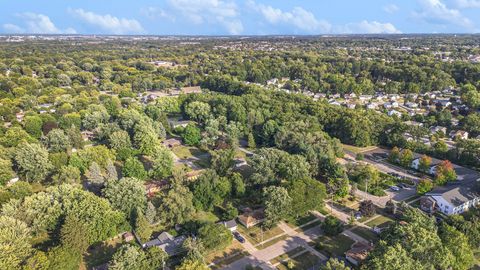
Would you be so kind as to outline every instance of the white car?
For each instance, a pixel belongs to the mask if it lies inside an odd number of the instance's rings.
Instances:
[[[391,186],[390,189],[394,191],[398,191],[401,189],[397,186]]]

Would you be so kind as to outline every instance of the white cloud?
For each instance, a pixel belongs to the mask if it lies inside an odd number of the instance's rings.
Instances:
[[[206,23],[213,24],[220,24],[231,34],[240,34],[243,30],[243,25],[239,17],[238,8],[234,1],[214,0],[168,0],[168,4],[172,11],[173,12],[177,13],[192,23],[198,25]]]
[[[421,11],[413,13],[414,17],[418,18],[428,23],[440,25],[454,24],[455,25],[465,27],[470,29],[474,26],[471,20],[464,16],[459,10],[450,8],[445,5],[441,0],[418,0],[421,7]]]
[[[358,23],[350,23],[344,26],[339,28],[337,31],[341,33],[354,34],[398,34],[402,32],[396,28],[393,24],[389,23],[382,23],[375,21],[370,21],[364,20]]]
[[[9,23],[3,25],[3,28],[7,31],[14,33],[24,33],[47,34],[72,34],[76,33],[75,29],[71,28],[64,29],[60,29],[52,22],[48,16],[40,14],[29,12],[21,13],[15,15],[24,21],[24,27]]]
[[[385,6],[384,5],[383,10],[386,12],[391,14],[396,12],[400,9],[399,8],[397,5],[393,4],[389,4]]]
[[[155,7],[148,7],[146,8],[142,8],[141,10],[141,14],[148,18],[153,20],[156,19],[162,18],[168,19],[172,21],[175,21],[175,16],[172,14],[162,9]]]
[[[324,20],[318,20],[314,15],[314,14],[306,10],[301,7],[295,7],[290,11],[283,11],[280,9],[269,6],[262,4],[258,4],[253,1],[249,1],[248,6],[254,10],[262,14],[265,20],[271,24],[277,24],[282,23],[291,25],[298,29],[311,33],[323,33],[330,32],[331,28],[331,24]]]
[[[455,3],[457,7],[462,9],[471,8],[480,8],[480,0],[456,0]]]
[[[14,24],[7,23],[2,25],[3,29],[8,33],[25,33],[25,29],[19,26]]]
[[[109,14],[102,15],[94,13],[90,11],[86,11],[82,9],[69,9],[69,12],[83,21],[88,24],[90,24],[98,27],[113,34],[139,34],[145,32],[142,26],[138,21],[134,19],[120,18],[113,16]]]

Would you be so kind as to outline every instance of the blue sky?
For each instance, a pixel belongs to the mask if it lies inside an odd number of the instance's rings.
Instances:
[[[229,34],[248,35],[289,34],[364,34],[384,33],[480,33],[480,0],[316,0],[156,0],[137,0],[133,1],[119,0],[0,0],[0,33],[84,34],[141,34],[164,35],[225,35]]]

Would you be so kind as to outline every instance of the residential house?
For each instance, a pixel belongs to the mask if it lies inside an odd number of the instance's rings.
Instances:
[[[459,181],[452,183],[448,184],[444,186],[437,186],[431,191],[424,195],[429,196],[436,202],[436,206],[438,210],[447,215],[460,214],[466,211],[470,208],[479,204],[480,202],[480,194],[476,186],[478,180],[476,181],[465,182]]]
[[[436,204],[436,200],[429,196],[422,196],[420,199],[420,209],[426,212],[426,213],[433,214],[435,211],[437,205]]]
[[[95,136],[95,134],[91,131],[82,131],[81,134],[83,140],[85,141],[92,140]]]
[[[447,129],[446,127],[438,126],[434,126],[430,128],[430,132],[436,134],[434,133],[438,133],[442,132],[441,133],[446,135],[447,133]]]
[[[264,221],[265,220],[265,216],[264,211],[262,208],[254,210],[249,209],[251,208],[246,208],[243,214],[239,216],[238,215],[238,220],[241,224],[247,228],[253,227],[254,226]]]
[[[413,102],[407,102],[406,101],[405,106],[412,109],[416,109],[418,108],[418,104]]]
[[[23,111],[22,111],[18,113],[16,113],[16,118],[18,122],[22,122],[24,118],[25,115]]]
[[[377,104],[375,103],[370,103],[366,105],[367,109],[376,109],[377,108]]]
[[[371,95],[360,95],[359,98],[360,101],[367,101],[372,99],[374,97]]]
[[[168,182],[165,180],[161,180],[163,181],[150,181],[145,183],[144,185],[146,193],[149,198],[153,197],[158,193],[164,188],[168,185]]]
[[[175,147],[178,146],[182,145],[182,141],[180,139],[176,138],[171,138],[169,139],[168,139],[162,142],[162,143],[165,147],[170,148],[170,149]]]
[[[187,180],[192,181],[196,180],[203,172],[205,170],[199,169],[201,170],[194,170],[187,172],[185,176],[186,176]]]
[[[232,232],[236,231],[237,229],[237,224],[235,220],[233,218],[232,220],[219,222],[219,224],[221,224],[225,226],[226,228]]]
[[[167,232],[162,232],[159,236],[150,241],[147,242],[143,244],[142,245],[143,248],[148,248],[154,246],[160,247],[163,250],[170,256],[178,255],[184,251],[182,247],[183,242],[186,240],[186,237],[182,235],[183,236],[174,237]]]
[[[388,115],[391,116],[395,115],[399,117],[403,116],[401,115],[403,114],[398,111],[394,110],[390,110],[389,112],[388,110]]]
[[[464,139],[464,140],[468,139],[469,133],[465,131],[461,130],[457,130],[459,131],[451,131],[449,135],[451,137],[449,138],[456,139]]]
[[[423,123],[421,123],[414,121],[406,121],[402,123],[406,124],[404,125],[413,126],[422,127],[423,125]]]
[[[446,108],[452,105],[452,104],[449,99],[436,99],[434,102],[436,105],[442,108]]]
[[[351,249],[346,252],[345,253],[346,260],[356,266],[358,266],[367,258],[368,254],[373,248],[373,246],[360,242],[355,242],[351,247]]]
[[[125,232],[122,236],[123,240],[126,242],[130,242],[134,240],[134,235],[130,232]]]
[[[192,121],[179,119],[168,119],[168,122],[173,129],[175,129],[181,127],[186,127],[188,124],[193,123]]]

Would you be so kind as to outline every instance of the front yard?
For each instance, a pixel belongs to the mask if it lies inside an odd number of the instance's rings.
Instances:
[[[260,243],[276,236],[278,236],[284,233],[282,229],[277,226],[272,228],[272,229],[263,230],[258,226],[254,226],[248,229],[242,225],[238,225],[237,230],[239,232],[244,236],[245,236],[250,243],[255,246],[256,245]]]
[[[368,241],[374,242],[374,243],[378,241],[379,240],[379,236],[376,233],[369,229],[363,227],[359,227],[359,226],[352,229],[350,230],[354,233]]]
[[[283,270],[291,270],[289,269],[300,270],[311,269],[311,268],[320,264],[321,260],[315,255],[309,252],[306,252],[290,260],[293,264],[293,268],[289,268],[288,266],[288,262],[284,262],[278,265],[276,269]]]
[[[326,236],[322,236],[318,238],[314,241],[315,245],[314,248],[320,252],[325,254],[328,256],[333,257],[344,256],[344,254],[355,242],[347,236],[343,234],[339,234],[339,235],[331,237]]]
[[[382,228],[388,227],[388,226],[394,222],[391,218],[381,215],[379,215],[379,216],[371,220],[364,225],[366,225],[372,228],[376,226]]]

